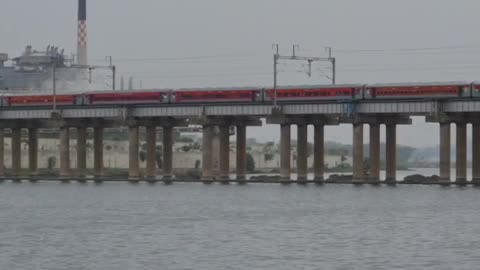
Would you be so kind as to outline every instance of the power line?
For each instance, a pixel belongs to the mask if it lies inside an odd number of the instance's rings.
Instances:
[[[180,61],[199,60],[222,59],[238,58],[242,58],[250,56],[256,56],[259,54],[251,52],[252,53],[236,53],[222,54],[210,55],[196,56],[162,57],[149,57],[127,58],[116,58],[114,62],[145,62],[168,61]],[[105,59],[89,59],[95,61],[105,61]]]
[[[363,49],[336,49],[335,51],[339,53],[347,53],[378,52],[402,52],[423,51],[444,50],[448,50],[469,49],[480,49],[478,45],[474,46],[465,44],[466,45],[459,45],[431,47],[427,47],[407,48],[403,48],[383,49],[379,48]]]

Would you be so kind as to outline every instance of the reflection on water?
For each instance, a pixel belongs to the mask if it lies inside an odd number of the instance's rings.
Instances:
[[[16,184],[7,182],[0,185],[0,269],[172,269],[410,269],[479,269],[480,224],[480,189],[471,187],[409,186],[372,186],[330,185],[284,186],[275,184],[223,185],[182,184],[166,185],[115,183],[94,184],[26,183]]]

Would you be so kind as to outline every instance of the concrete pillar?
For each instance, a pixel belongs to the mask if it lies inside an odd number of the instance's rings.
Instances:
[[[236,141],[236,177],[237,181],[245,181],[246,179],[246,160],[247,156],[246,149],[246,126],[241,125],[236,127],[237,136]]]
[[[0,128],[0,177],[4,177],[5,175],[5,170],[4,153],[4,129],[2,128]]]
[[[456,126],[457,130],[456,135],[456,182],[461,183],[465,183],[467,178],[467,130],[466,123],[457,123]]]
[[[291,176],[291,129],[289,124],[282,124],[281,126],[280,151],[280,175],[281,179],[285,181],[290,180]]]
[[[451,160],[450,156],[451,154],[450,148],[451,140],[451,130],[450,123],[440,123],[440,182],[450,182]]]
[[[362,182],[365,180],[364,169],[364,156],[363,149],[364,145],[363,140],[363,135],[364,131],[362,123],[358,124],[358,123],[353,125],[353,182]]]
[[[104,175],[104,171],[103,152],[103,128],[99,127],[95,127],[94,130],[94,173],[96,177],[99,177]]]
[[[313,171],[315,175],[315,182],[323,182],[323,179],[325,171],[325,135],[324,131],[325,129],[323,125],[315,125],[314,135],[313,142]]]
[[[386,181],[389,182],[396,182],[396,124],[387,124],[386,127]]]
[[[214,127],[212,126],[203,126],[202,150],[202,177],[203,181],[208,182],[214,180],[213,173],[213,145]]]
[[[139,127],[137,126],[132,126],[130,127],[129,128],[129,178],[132,179],[137,179],[140,177],[139,160]]]
[[[369,145],[370,167],[370,176],[369,176],[371,181],[379,181],[380,179],[380,125],[378,124],[370,124],[370,140]]]
[[[229,178],[230,170],[230,145],[229,136],[230,138],[229,129],[230,127],[227,125],[222,125],[224,126],[220,126],[220,133],[219,138],[220,142],[219,151],[219,165],[220,179],[224,181],[228,181],[230,177]]]
[[[308,171],[308,134],[308,126],[304,124],[297,126],[297,168],[297,181],[303,182],[307,181]]]
[[[472,181],[476,183],[480,183],[480,123],[473,123],[472,126]]]
[[[35,128],[29,128],[28,138],[29,152],[29,170],[31,175],[35,175],[37,174],[38,164],[38,130]]]
[[[77,175],[81,177],[83,177],[86,175],[86,171],[87,165],[86,166],[87,156],[87,128],[85,127],[78,127],[77,130],[77,151],[76,149],[77,155]]]
[[[147,146],[146,161],[146,177],[149,178],[155,178],[156,176],[156,167],[157,169],[156,162],[156,127],[154,126],[148,126],[146,129],[146,142]]]
[[[319,182],[323,182],[324,178],[324,143],[324,126],[322,125],[315,125],[314,128],[314,175],[315,181]]]
[[[173,138],[173,127],[169,126],[165,126],[164,128],[163,126],[163,178],[168,180],[169,178],[170,180],[173,176],[173,143],[174,145]]]
[[[11,145],[12,153],[12,172],[14,176],[19,176],[21,171],[21,129],[19,128],[13,128],[12,131],[12,141],[11,139],[12,147]]]
[[[220,150],[220,131],[217,125],[216,127],[213,127],[212,140],[212,159],[213,177],[217,179],[220,178],[220,154],[219,156]]]
[[[71,176],[70,173],[70,153],[69,148],[70,150],[69,139],[69,128],[67,127],[61,127],[60,130],[60,147],[59,145],[60,151],[60,177],[67,177]]]

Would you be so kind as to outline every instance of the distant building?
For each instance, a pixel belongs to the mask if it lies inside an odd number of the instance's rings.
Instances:
[[[6,53],[0,53],[0,91],[5,91],[12,92],[24,90],[35,91],[52,90],[54,66],[55,68],[55,74],[61,89],[62,83],[70,81],[72,82],[76,81],[78,74],[80,70],[71,65],[72,61],[64,56],[64,50],[59,51],[58,47],[48,46],[45,51],[32,50],[32,46],[27,46],[21,56],[10,59]]]

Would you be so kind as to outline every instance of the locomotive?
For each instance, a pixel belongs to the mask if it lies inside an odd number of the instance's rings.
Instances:
[[[194,104],[217,103],[271,103],[275,100],[279,103],[337,101],[374,100],[427,99],[435,99],[458,98],[465,99],[480,98],[480,83],[474,82],[447,82],[441,83],[391,84],[378,84],[366,85],[356,84],[334,85],[300,86],[278,87],[277,89],[253,87],[233,88],[220,88],[172,89],[121,91],[84,92],[80,93],[54,95],[44,94],[20,95],[8,95],[0,97],[0,107],[10,107],[29,106],[33,107],[52,106],[55,101],[58,106],[85,106],[106,105],[149,104]]]

